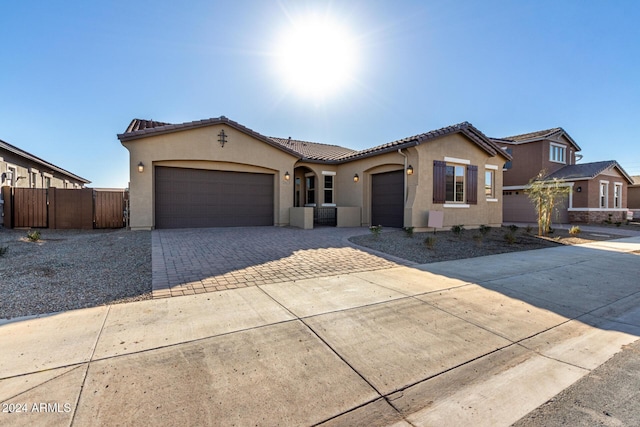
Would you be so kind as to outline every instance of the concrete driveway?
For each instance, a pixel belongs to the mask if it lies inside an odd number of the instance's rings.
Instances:
[[[38,318],[20,319],[0,325],[0,425],[322,425],[333,426],[374,425],[420,426],[443,425],[508,426],[586,374],[640,336],[639,236],[619,240],[415,266],[391,266],[375,270],[259,285],[176,298],[167,298],[73,311]]]

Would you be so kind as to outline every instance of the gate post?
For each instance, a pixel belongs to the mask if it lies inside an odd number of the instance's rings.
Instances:
[[[13,210],[12,207],[13,203],[12,196],[12,187],[4,186],[1,190],[3,201],[4,201],[3,206],[3,213],[2,211],[3,219],[3,226],[7,228],[13,228],[13,221],[12,214]]]

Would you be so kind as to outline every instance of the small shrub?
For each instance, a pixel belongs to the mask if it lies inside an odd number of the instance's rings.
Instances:
[[[615,222],[616,227],[620,227],[622,223],[623,222],[617,221],[619,222]]]
[[[504,237],[506,242],[509,244],[514,244],[516,241],[517,240],[515,235],[513,232],[509,231],[510,232],[505,233]]]
[[[525,229],[525,230],[527,234],[531,234],[533,231],[533,227],[531,225],[527,225]]]
[[[8,247],[7,246],[4,246],[0,247],[0,257],[2,257],[7,253],[8,249]]]
[[[460,237],[463,232],[465,229],[463,225],[455,225],[451,227],[451,231],[457,236]]]
[[[40,231],[36,230],[32,230],[27,233],[27,237],[29,241],[34,242],[36,242],[40,240],[41,239],[41,235]]]
[[[376,238],[378,237],[382,230],[382,225],[378,225],[376,226],[370,226],[369,229],[370,231],[374,236]]]
[[[481,246],[483,242],[483,234],[474,234],[473,237],[473,239],[476,244],[476,245]]]
[[[431,250],[433,250],[435,247],[437,239],[433,236],[429,236],[425,238],[424,243],[427,248]]]
[[[516,224],[512,224],[509,226],[509,230],[513,233],[514,233],[518,230],[518,226],[514,225]]]
[[[479,231],[483,236],[488,234],[491,230],[491,227],[484,225],[480,225],[479,227]]]
[[[408,237],[412,238],[414,233],[414,227],[403,227],[403,231],[405,232],[406,237]]]
[[[549,227],[548,234],[553,234],[555,230],[553,228]]]
[[[581,230],[579,226],[572,226],[568,231],[570,235],[577,235],[581,233]]]

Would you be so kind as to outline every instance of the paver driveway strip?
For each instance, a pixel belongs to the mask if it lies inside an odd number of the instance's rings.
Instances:
[[[156,230],[152,232],[153,292],[154,298],[185,295],[275,283],[301,280],[319,277],[389,268],[401,264],[408,265],[413,263],[360,248],[348,242],[347,237],[370,232],[365,228],[344,228],[324,227],[308,230],[284,227],[234,227],[230,228],[219,228]]]

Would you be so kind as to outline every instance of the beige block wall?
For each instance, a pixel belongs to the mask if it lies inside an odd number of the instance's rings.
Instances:
[[[130,201],[131,221],[130,225],[132,229],[151,229],[155,227],[154,210],[154,166],[165,166],[217,170],[231,170],[235,171],[269,173],[274,175],[274,211],[275,225],[285,225],[289,223],[289,209],[293,204],[293,179],[286,181],[283,176],[288,172],[293,175],[296,158],[291,155],[226,125],[212,126],[153,136],[124,142],[123,145],[130,151]],[[228,137],[223,148],[218,141],[218,134],[223,128]],[[144,165],[144,173],[138,173],[138,165],[141,161]]]

